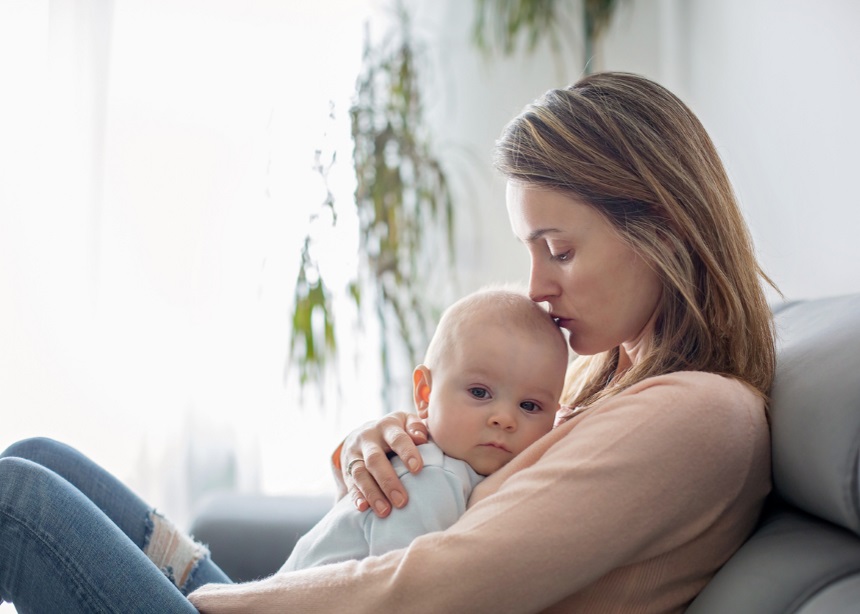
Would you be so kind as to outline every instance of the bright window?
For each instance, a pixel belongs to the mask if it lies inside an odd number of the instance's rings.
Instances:
[[[322,403],[311,389],[300,407],[295,379],[284,381],[291,295],[308,217],[325,196],[322,180],[313,169],[315,149],[339,152],[329,180],[337,198],[347,203],[353,190],[347,111],[360,65],[367,7],[353,0],[321,0],[310,4],[277,0],[124,0],[117,2],[56,2],[25,0],[3,3],[0,13],[0,77],[4,94],[0,106],[0,272],[0,407],[4,407],[0,447],[25,436],[46,435],[71,443],[99,461],[180,522],[187,522],[197,499],[220,486],[268,492],[327,492],[331,487],[326,455],[349,427],[379,414],[377,374],[367,372],[350,338],[341,343],[341,388],[348,400],[330,390]],[[348,207],[341,207],[340,236],[330,231],[327,255],[349,273],[357,246],[350,243]]]

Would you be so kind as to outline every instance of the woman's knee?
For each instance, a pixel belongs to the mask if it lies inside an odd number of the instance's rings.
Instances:
[[[67,446],[55,440],[45,437],[33,437],[18,441],[10,445],[0,454],[0,458],[12,457],[23,458],[33,460],[43,456],[48,452],[54,452]]]
[[[14,456],[4,456],[0,458],[0,484],[4,484],[11,480],[37,472],[42,468],[38,465],[27,459]]]
[[[0,485],[5,484],[19,471],[17,467],[19,463],[20,459],[13,457],[9,458],[4,456],[5,457],[0,457]]]
[[[27,459],[16,457],[0,457],[0,502],[4,507],[26,505],[31,497],[41,492],[41,486],[55,478],[51,472],[42,466]]]

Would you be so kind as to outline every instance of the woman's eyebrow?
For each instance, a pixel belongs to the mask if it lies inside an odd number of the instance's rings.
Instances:
[[[556,233],[562,232],[557,228],[545,228],[543,229],[538,229],[529,234],[527,238],[526,237],[526,242],[532,243],[538,240],[547,234]]]

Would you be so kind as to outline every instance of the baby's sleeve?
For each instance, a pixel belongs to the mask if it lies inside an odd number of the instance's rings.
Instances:
[[[367,515],[364,529],[371,556],[383,554],[390,551],[406,547],[418,536],[448,528],[465,512],[467,494],[465,492],[462,478],[455,473],[441,466],[426,466],[417,474],[405,473],[400,479],[409,495],[408,505],[399,509],[394,508],[387,518],[379,518],[372,514]]]

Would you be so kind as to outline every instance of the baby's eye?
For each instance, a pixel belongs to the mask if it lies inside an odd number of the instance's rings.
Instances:
[[[537,403],[529,401],[525,401],[520,403],[520,407],[527,412],[534,413],[538,412],[542,409]]]
[[[478,387],[473,387],[468,390],[470,394],[474,397],[478,399],[485,399],[489,397],[489,391],[484,388]]]

